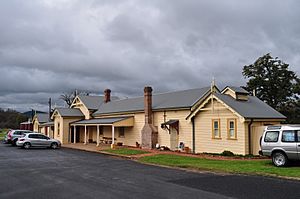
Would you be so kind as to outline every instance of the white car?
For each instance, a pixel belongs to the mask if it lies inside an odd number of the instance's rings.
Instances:
[[[60,147],[61,146],[61,142],[59,140],[53,139],[50,138],[42,134],[38,133],[28,133],[23,136],[24,137],[18,138],[18,140],[16,143],[17,146],[22,147],[26,149],[28,149],[32,147],[49,147],[53,149],[56,149]]]
[[[263,155],[272,157],[273,164],[279,167],[287,165],[289,160],[300,160],[300,125],[283,125],[281,126],[270,126],[266,127],[261,140],[261,147]]]

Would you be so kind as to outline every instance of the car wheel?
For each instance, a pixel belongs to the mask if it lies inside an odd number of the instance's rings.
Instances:
[[[272,154],[272,161],[275,166],[280,167],[286,166],[288,162],[288,158],[286,156],[283,152],[276,152]]]
[[[23,148],[28,149],[31,147],[31,144],[27,142],[23,144]]]
[[[54,142],[54,143],[51,144],[51,148],[53,149],[57,149],[58,148],[58,144]]]

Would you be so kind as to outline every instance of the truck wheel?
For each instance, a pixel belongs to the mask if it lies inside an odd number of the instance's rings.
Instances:
[[[288,162],[288,158],[286,156],[283,152],[276,152],[272,154],[272,161],[274,165],[278,167],[282,167],[286,166]]]

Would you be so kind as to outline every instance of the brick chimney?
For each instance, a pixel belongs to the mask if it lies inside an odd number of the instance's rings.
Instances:
[[[150,87],[145,87],[144,90],[144,103],[145,119],[145,123],[150,124],[152,124],[152,88]]]
[[[147,86],[147,87],[144,88],[144,105],[145,119],[145,123],[141,133],[142,135],[142,142],[141,144],[142,148],[149,149],[154,148],[157,142],[157,131],[153,124],[152,104],[152,88]]]
[[[105,89],[104,92],[104,103],[110,102],[111,100],[110,93],[111,95],[111,90],[109,89]]]

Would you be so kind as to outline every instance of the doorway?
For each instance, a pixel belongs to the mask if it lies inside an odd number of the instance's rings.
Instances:
[[[79,143],[80,141],[80,130],[79,126],[77,126],[75,127],[76,129],[76,143]],[[74,143],[74,127],[72,127],[71,128],[71,143]]]
[[[178,136],[178,132],[177,131],[174,127],[170,127],[170,149],[173,150],[177,150],[178,148],[179,141],[177,140],[179,140]]]

